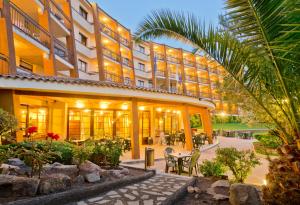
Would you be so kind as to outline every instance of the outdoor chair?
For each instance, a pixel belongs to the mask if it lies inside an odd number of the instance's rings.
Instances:
[[[187,168],[188,170],[189,175],[190,177],[194,168],[197,176],[198,174],[198,162],[200,155],[200,151],[199,149],[195,149],[192,153],[192,156],[190,157],[185,158],[183,161],[183,168]]]
[[[173,159],[175,158],[169,155],[174,152],[174,149],[170,147],[167,147],[164,152],[164,156],[166,164],[165,171],[167,173],[168,173],[170,166],[173,170],[173,171],[177,170],[177,163],[176,159]]]
[[[180,133],[179,135],[179,139],[182,144],[182,145],[184,149],[185,143],[185,134],[184,133]]]

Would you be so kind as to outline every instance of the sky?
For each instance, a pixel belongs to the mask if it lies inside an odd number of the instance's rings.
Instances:
[[[134,33],[138,25],[143,19],[144,17],[152,11],[158,9],[165,9],[167,8],[176,11],[180,11],[192,13],[197,16],[201,19],[207,24],[211,23],[217,25],[218,21],[218,15],[222,13],[224,5],[223,4],[224,0],[91,0],[97,2],[100,7],[117,20],[123,25],[128,28]],[[158,42],[165,43],[174,47],[182,47],[191,51],[190,47],[176,41],[167,39],[161,39],[153,41]]]

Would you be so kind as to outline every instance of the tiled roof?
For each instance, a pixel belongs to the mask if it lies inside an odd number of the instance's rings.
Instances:
[[[52,82],[68,84],[85,85],[93,86],[106,87],[114,87],[128,89],[132,89],[136,90],[152,92],[161,93],[171,94],[182,95],[184,94],[182,94],[170,92],[163,90],[154,89],[142,87],[139,87],[127,85],[116,83],[104,81],[87,80],[85,79],[60,77],[56,76],[44,76],[36,74],[28,73],[23,73],[19,72],[16,74],[0,74],[0,78],[20,79],[21,80],[30,80],[48,82]]]

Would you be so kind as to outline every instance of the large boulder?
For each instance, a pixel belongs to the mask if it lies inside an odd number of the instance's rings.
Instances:
[[[78,171],[79,171],[76,165],[64,165],[57,162],[54,163],[49,165],[44,166],[43,169],[43,175],[48,175],[57,174],[57,173],[66,175],[70,177],[71,178],[76,178],[78,175]]]
[[[245,184],[237,183],[230,186],[230,193],[229,200],[232,205],[260,205],[261,203],[260,196],[259,198],[258,190],[253,186]]]
[[[38,192],[41,194],[47,194],[64,191],[70,188],[71,186],[71,178],[65,174],[57,173],[58,174],[53,174],[45,176],[42,178],[39,186]]]
[[[18,158],[10,158],[12,159],[8,159],[7,164],[13,166],[19,167],[20,169],[18,170],[18,174],[21,175],[25,175],[29,176],[31,172],[31,167],[27,166],[24,162],[25,161],[23,161]]]
[[[102,179],[101,178],[98,172],[93,172],[95,173],[86,173],[84,176],[84,178],[87,182],[92,183],[98,182]]]
[[[19,167],[11,165],[6,164],[2,164],[0,167],[0,174],[9,175],[13,175],[18,176],[16,175],[21,175],[22,172],[21,171]]]
[[[0,197],[6,197],[25,196],[35,196],[37,192],[40,180],[36,178],[21,177],[17,176],[7,175],[0,175]]]
[[[96,172],[98,173],[102,171],[102,169],[97,165],[87,160],[85,162],[79,165],[79,174],[82,175],[93,173],[97,173]]]
[[[219,180],[215,182],[211,185],[212,190],[213,188],[214,193],[228,196],[229,195],[229,191],[230,185],[228,180]]]

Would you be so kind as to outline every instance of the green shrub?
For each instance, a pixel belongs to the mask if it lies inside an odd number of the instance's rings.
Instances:
[[[93,150],[93,146],[86,146],[82,145],[84,146],[78,146],[73,149],[73,161],[74,163],[79,165],[81,164],[90,158],[91,155]]]
[[[60,157],[57,157],[55,160],[55,162],[57,162],[68,165],[72,164],[73,156],[73,150],[75,146],[73,144],[66,142],[53,142],[52,145],[52,151],[61,153],[60,154]]]
[[[267,134],[265,135],[256,135],[255,138],[264,146],[268,148],[270,148],[275,149],[279,147],[283,144],[282,140],[278,137],[273,135]]]
[[[13,138],[12,136],[15,132],[17,129],[17,124],[18,126],[17,120],[14,116],[7,112],[1,109],[0,110],[0,140],[1,144],[11,143],[13,142]]]
[[[211,161],[207,160],[204,160],[202,164],[200,165],[199,169],[202,174],[206,177],[218,177],[222,176],[225,172],[225,167],[219,162],[215,160]]]
[[[234,177],[234,182],[244,183],[244,181],[249,174],[252,168],[256,167],[255,166],[260,164],[259,159],[255,156],[254,152],[248,151],[239,151],[235,148],[218,148],[216,152],[217,155],[216,160],[220,163],[222,164],[229,169],[232,173]]]

